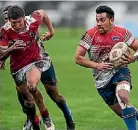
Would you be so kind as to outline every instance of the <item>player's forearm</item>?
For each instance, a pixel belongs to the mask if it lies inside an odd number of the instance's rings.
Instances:
[[[46,25],[49,31],[53,36],[55,32],[55,31],[51,21],[46,13],[44,11],[43,15],[43,19],[42,19],[44,24]]]
[[[5,61],[10,55],[10,53],[6,54],[4,54],[4,55],[0,57],[0,61]]]
[[[6,52],[7,51],[7,47],[4,47],[0,46],[0,55],[4,55]]]
[[[137,61],[138,59],[138,49],[134,55],[135,61]]]
[[[0,58],[1,61],[6,60],[9,56],[9,54],[11,50],[9,48],[5,50],[4,48],[4,50],[0,49],[0,55],[1,53]]]
[[[0,48],[0,55],[2,55],[6,52],[5,51]]]
[[[86,57],[81,56],[77,56],[76,58],[75,56],[75,60],[76,64],[78,64],[84,67],[89,68],[96,68],[97,63],[93,61],[89,61],[91,60],[84,58]]]
[[[129,47],[135,51],[134,57],[136,61],[137,59],[138,61],[138,40],[135,40]]]

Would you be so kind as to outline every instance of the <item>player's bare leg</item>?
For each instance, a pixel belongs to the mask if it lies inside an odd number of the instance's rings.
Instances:
[[[118,83],[116,89],[116,97],[117,95],[118,104],[114,105],[115,106],[110,106],[110,107],[115,113],[123,118],[128,128],[128,130],[136,130],[136,121],[137,117],[138,113],[137,115],[137,110],[134,108],[132,104],[130,104],[129,98],[130,86],[129,82],[126,81],[122,81]]]
[[[109,106],[119,117],[122,117],[121,110],[121,108],[118,102],[117,104]]]
[[[44,85],[47,92],[50,97],[57,105],[61,110],[63,113],[66,120],[67,128],[67,130],[75,130],[75,123],[73,119],[70,111],[63,96],[59,94],[58,90],[56,85],[51,85],[44,83],[42,84]]]
[[[29,89],[33,96],[35,100],[35,102],[37,105],[39,109],[41,115],[43,119],[43,120],[48,118],[50,119],[48,111],[44,103],[43,97],[41,93],[37,87],[39,81],[41,77],[41,73],[40,73],[39,69],[35,68],[33,68],[26,73],[27,81]],[[47,121],[45,128],[47,130],[55,130],[55,127],[53,123],[52,122],[53,128],[51,128],[51,122]]]
[[[29,71],[28,71],[26,75],[29,89],[32,94],[34,98],[35,102],[39,109],[41,114],[43,115],[41,116],[45,115],[43,116],[48,116],[49,114],[45,105],[43,97],[41,93],[37,87],[39,81],[41,76],[40,72],[37,68],[33,68]],[[46,110],[46,114],[45,112]]]
[[[122,117],[121,108],[118,102],[117,104],[109,106],[118,116]],[[136,111],[136,118],[138,122],[138,110],[136,108],[137,113]]]
[[[30,92],[28,88],[27,84],[23,84],[19,86],[17,86],[17,88],[22,96],[24,100],[25,105],[28,111],[28,115],[30,118],[30,122],[31,120],[30,125],[25,126],[23,129],[23,130],[27,130],[31,129],[32,122],[34,124],[38,123],[37,122],[37,120],[35,119],[37,115],[36,116],[36,112],[34,100],[33,96]],[[40,130],[40,129],[38,125],[35,125],[36,128],[33,130]]]

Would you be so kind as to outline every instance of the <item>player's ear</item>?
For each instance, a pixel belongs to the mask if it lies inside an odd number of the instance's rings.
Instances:
[[[111,18],[110,21],[112,25],[114,22],[114,18]]]

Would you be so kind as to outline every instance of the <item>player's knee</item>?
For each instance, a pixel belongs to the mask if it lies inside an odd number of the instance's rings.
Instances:
[[[119,95],[119,96],[121,100],[121,102],[126,104],[129,103],[129,97],[127,93],[129,93],[124,90],[122,90],[124,92],[120,92],[120,90],[118,95]]]
[[[56,103],[65,102],[65,100],[63,96],[59,94],[60,95],[55,96],[55,101]]]
[[[33,77],[32,77],[27,80],[28,86],[32,87],[33,86],[37,86],[39,80],[37,78]]]
[[[59,94],[52,94],[48,95],[50,96],[52,100],[56,103],[65,102],[65,101],[63,96]]]
[[[122,83],[118,85],[117,86],[116,91],[116,95],[119,103],[121,107],[124,107],[124,104],[125,105],[129,104],[129,94],[130,90],[130,86],[131,85]],[[122,105],[123,105],[123,106],[122,106]]]
[[[33,78],[29,78],[27,81],[28,86],[30,91],[32,92],[36,92],[37,90],[37,88],[36,87],[38,83],[38,79],[34,77],[35,78],[31,77]]]
[[[25,105],[30,108],[34,106],[34,100],[26,100]]]

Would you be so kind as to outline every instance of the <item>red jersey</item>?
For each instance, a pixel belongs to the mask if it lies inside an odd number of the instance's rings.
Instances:
[[[129,31],[124,28],[118,27],[116,26],[115,25],[111,31],[111,32],[104,34],[100,34],[97,28],[98,27],[95,27],[87,31],[80,41],[79,46],[80,46],[87,50],[89,55],[90,60],[100,63],[101,62],[109,62],[109,54],[111,50],[111,49],[116,43],[121,42],[125,42],[128,46],[132,44],[135,40],[135,39]],[[96,70],[98,69],[93,69],[93,75],[95,79],[95,83],[97,88],[100,88],[106,86],[109,82],[117,70],[113,69],[106,71],[107,72]]]
[[[79,45],[87,50],[88,50],[89,56],[90,59],[94,61],[99,61],[97,62],[105,61],[109,55],[109,53],[111,50],[111,49],[116,43],[121,42],[125,42],[128,46],[132,44],[135,40],[135,39],[129,31],[124,28],[118,27],[119,26],[114,26],[112,30],[111,31],[111,32],[104,34],[100,34],[96,26],[95,27],[87,31],[83,36],[79,44]]]
[[[2,41],[0,41],[0,44],[4,46],[6,45],[9,46],[9,44],[13,43],[18,40],[20,40],[25,43],[26,43],[26,47],[24,49],[16,50],[12,52],[10,58],[10,62],[11,72],[13,72],[17,71],[27,65],[31,63],[41,59],[40,52],[40,48],[37,43],[37,41],[36,39],[38,30],[41,23],[41,14],[40,16],[39,12],[33,12],[32,15],[25,17],[26,21],[26,30],[23,31],[19,33],[15,32],[12,28],[10,24],[11,23],[7,23],[1,28],[3,28],[2,33]]]

